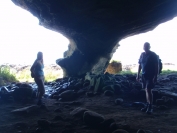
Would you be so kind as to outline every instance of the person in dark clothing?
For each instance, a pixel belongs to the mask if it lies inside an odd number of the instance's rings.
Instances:
[[[40,105],[45,104],[42,102],[42,98],[45,93],[44,82],[44,74],[43,67],[44,69],[43,58],[43,54],[42,52],[38,52],[37,57],[37,58],[33,64],[30,70],[31,72],[31,74],[35,81],[38,87],[38,89],[37,96],[38,100],[37,104]]]
[[[146,93],[146,97],[147,103],[145,107],[140,110],[147,113],[147,114],[151,114],[153,110],[152,108],[153,98],[152,90],[155,85],[156,81],[157,83],[158,67],[158,57],[155,52],[150,51],[150,45],[147,41],[145,44],[144,42],[144,51],[146,52],[141,53],[139,60],[139,64],[137,77],[137,81],[139,81],[140,77],[140,73],[142,69],[142,88],[145,89]]]

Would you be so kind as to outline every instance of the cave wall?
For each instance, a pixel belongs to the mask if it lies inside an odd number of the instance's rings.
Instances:
[[[65,76],[76,76],[85,74],[87,72],[91,72],[97,74],[103,73],[108,63],[118,46],[118,42],[122,39],[130,36],[152,30],[159,24],[171,19],[177,16],[177,0],[12,0],[15,4],[21,7],[30,12],[39,19],[39,24],[47,28],[61,33],[70,40],[70,45],[68,50],[65,54],[65,58],[55,61],[63,68]],[[61,47],[60,45],[57,47]]]

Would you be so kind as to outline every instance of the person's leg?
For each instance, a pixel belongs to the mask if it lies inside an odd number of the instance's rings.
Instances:
[[[42,96],[43,96],[45,92],[43,79],[39,77],[34,79],[36,80],[35,81],[38,87],[38,94],[37,92],[38,103],[36,104],[41,105],[42,103]]]
[[[147,104],[146,102],[145,106],[141,109],[142,112],[146,112],[149,104],[148,105],[148,101],[147,90],[146,92],[147,88],[147,81],[144,76],[143,74],[142,77],[142,88],[145,89],[146,97]]]
[[[37,85],[37,91],[36,96],[38,99],[39,95],[39,88],[38,79],[36,78],[34,78],[34,80]]]
[[[38,88],[39,94],[39,99],[43,99],[42,98],[45,93],[44,82],[44,80],[42,76],[39,81],[39,90]]]
[[[149,103],[146,113],[150,113],[148,114],[152,113],[153,109],[152,110],[153,96],[152,90],[153,88],[153,79],[149,79],[147,86],[146,93],[147,99],[148,105]]]
[[[146,90],[146,96],[147,102],[148,104],[152,104],[153,100],[153,98],[152,89],[148,88]]]

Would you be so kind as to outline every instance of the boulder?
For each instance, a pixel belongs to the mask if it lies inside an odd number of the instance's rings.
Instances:
[[[51,122],[47,120],[43,119],[37,121],[39,127],[43,128],[47,128],[50,127]]]
[[[136,132],[139,133],[146,133],[145,130],[141,129],[140,129]]]
[[[114,94],[114,92],[110,90],[106,90],[104,93],[105,96],[113,96]]]
[[[16,87],[13,92],[12,94],[14,98],[14,99],[18,101],[19,100],[24,100],[30,98],[32,98],[33,90],[33,89],[29,87],[25,87],[21,88],[20,86],[20,88]]]
[[[63,99],[62,100],[62,101],[64,100],[68,101],[66,100],[74,100],[76,97],[76,93],[72,90],[67,90],[63,92],[58,96]]]
[[[121,129],[120,129],[118,129],[112,132],[113,133],[130,133],[125,130]]]
[[[55,116],[53,120],[58,121],[59,120],[63,121],[64,120],[63,117],[58,115],[59,116]]]
[[[171,106],[169,105],[174,105],[174,99],[166,96],[164,96],[160,99],[163,99],[166,105]]]
[[[94,88],[94,92],[102,92],[102,88],[104,85],[103,75],[102,75],[97,78],[96,79],[95,85]]]
[[[119,105],[123,103],[123,99],[122,98],[118,98],[115,100],[115,104],[118,105]]]
[[[165,103],[166,102],[162,99],[157,99],[156,102],[157,107],[159,105],[164,105]]]
[[[90,85],[90,82],[89,81],[85,81],[83,85],[83,87],[86,87]]]
[[[102,123],[100,123],[101,128],[104,129],[109,129],[111,124],[116,122],[115,121],[115,120],[111,118],[109,119],[104,120]]]
[[[115,94],[120,95],[124,92],[123,91],[120,84],[117,84],[113,85],[113,86],[115,93]]]
[[[80,89],[77,93],[78,96],[84,95],[86,92],[86,90],[82,89]]]
[[[95,96],[94,95],[94,93],[92,92],[88,92],[87,91],[86,96],[91,97]]]
[[[84,112],[88,111],[88,109],[79,107],[70,112],[70,115],[78,117],[82,117],[84,113]]]
[[[97,126],[102,122],[105,120],[104,116],[102,116],[102,115],[92,111],[85,111],[83,117],[84,122],[88,125],[93,126]]]
[[[113,131],[117,129],[118,129],[118,124],[115,123],[117,122],[114,122],[110,124],[110,129]]]
[[[149,130],[145,130],[145,133],[153,133],[153,132]]]
[[[130,130],[130,125],[126,124],[118,124],[118,129],[129,130]]]
[[[107,91],[107,90],[115,92],[114,91],[114,87],[111,85],[107,85],[109,86],[104,86],[102,89],[103,92]]]
[[[133,102],[131,106],[133,107],[144,108],[145,107],[145,103],[141,102],[134,102],[134,104]]]
[[[160,105],[156,108],[161,110],[165,110],[169,109],[167,106],[163,105]]]
[[[20,113],[18,114],[25,113],[36,113],[34,112],[39,111],[39,106],[35,105],[33,105],[25,107],[18,109],[13,110],[10,112],[15,113]]]

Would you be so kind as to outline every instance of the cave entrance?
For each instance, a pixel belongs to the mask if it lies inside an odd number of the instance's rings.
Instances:
[[[121,62],[122,64],[122,70],[125,71],[129,70],[127,71],[137,72],[138,68],[137,69],[138,64],[138,60],[141,53],[142,51],[143,53],[143,46],[144,42],[149,42],[151,45],[151,50],[155,52],[159,56],[162,61],[163,65],[163,70],[168,70],[166,69],[173,70],[177,70],[177,60],[173,57],[177,57],[176,47],[177,41],[177,36],[176,38],[177,32],[177,17],[176,17],[171,20],[166,22],[159,25],[152,31],[151,31],[137,35],[124,39],[119,42],[120,45],[117,50],[114,54],[110,62],[115,61]]]
[[[44,55],[44,64],[47,65],[47,70],[46,74],[50,74],[58,73],[60,67],[56,64],[56,60],[59,58],[63,58],[64,51],[65,52],[68,48],[69,40],[61,34],[47,29],[42,26],[39,25],[39,20],[35,17],[29,12],[17,6],[11,1],[0,1],[0,16],[1,20],[0,31],[0,37],[1,35],[0,44],[1,48],[0,49],[0,64],[13,64],[17,65],[21,67],[28,65],[32,65],[32,64],[36,58],[37,53],[38,51],[42,51]],[[28,69],[24,72],[26,76],[26,78],[29,77],[30,72],[25,72],[30,70],[28,66]],[[56,78],[63,77],[63,75],[61,74],[55,77]],[[56,73],[52,71],[56,69]],[[28,79],[22,79],[25,81]],[[21,78],[20,76],[17,78]],[[15,72],[17,71],[16,69]]]

